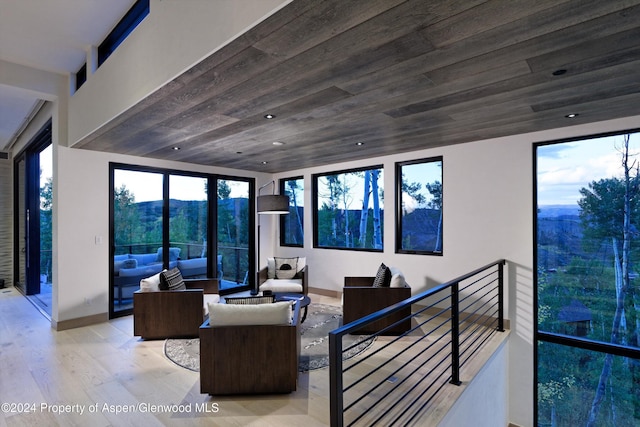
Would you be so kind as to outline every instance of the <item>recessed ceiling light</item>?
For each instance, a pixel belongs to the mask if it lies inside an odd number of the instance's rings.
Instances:
[[[574,118],[578,116],[580,114],[576,113],[573,113],[565,115],[566,118]]]
[[[271,143],[273,144],[271,145],[280,146],[284,145],[284,143],[280,141],[275,141]]]
[[[552,75],[557,76],[559,76],[567,73],[567,70],[565,69],[558,69],[553,72]]]
[[[173,149],[171,150],[177,151],[181,149],[180,147],[176,146],[175,146],[171,148]]]
[[[272,119],[276,117],[275,115],[271,114],[268,114],[264,115],[264,118],[267,119]]]

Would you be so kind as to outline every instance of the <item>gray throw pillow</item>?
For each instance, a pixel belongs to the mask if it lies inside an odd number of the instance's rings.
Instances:
[[[187,289],[180,271],[178,268],[172,268],[174,269],[163,271],[160,275],[160,284],[159,286],[160,290],[182,290]]]
[[[389,287],[391,279],[391,273],[388,267],[382,262],[379,267],[372,286],[375,287]]]

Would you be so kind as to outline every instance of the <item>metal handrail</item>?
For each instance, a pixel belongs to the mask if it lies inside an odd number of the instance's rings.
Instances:
[[[403,379],[409,389],[400,399],[413,392],[419,395],[417,399],[405,405],[404,409],[415,407],[411,420],[419,414],[433,398],[448,383],[460,385],[460,369],[471,356],[497,331],[504,331],[504,278],[503,269],[506,261],[501,259],[402,301],[345,325],[329,333],[330,361],[330,405],[331,427],[343,427],[345,411],[355,409],[357,405],[363,405],[363,399],[368,395],[379,396],[372,406],[377,407],[384,399],[389,399],[395,388],[382,394],[383,382],[375,383],[371,377],[388,367],[395,358],[406,356],[417,348],[419,343],[425,344],[425,338],[443,327],[447,323],[451,323],[450,329],[416,355],[389,374],[383,374],[391,378],[411,363],[413,368],[409,375],[414,375],[429,362],[437,363],[438,368],[449,362],[450,375],[443,380],[444,370],[429,384],[424,384],[422,376],[412,387],[408,376]],[[430,309],[440,310],[426,321],[422,321],[379,349],[344,368],[343,353],[411,318],[417,318]],[[411,334],[413,338],[423,325],[448,313],[450,317],[408,345],[401,345],[397,351],[348,386],[344,387],[344,373],[374,357],[380,358],[383,349],[388,351],[395,343]],[[389,326],[343,349],[342,336],[363,329],[370,324],[390,316],[404,309],[443,292],[447,295]],[[492,279],[493,271],[461,287],[462,283],[494,268],[497,270],[497,277]],[[368,425],[380,422],[400,402],[392,402],[387,405],[391,408]],[[421,364],[418,358],[437,346],[442,346]],[[344,393],[360,393],[345,408]],[[467,295],[461,297],[461,293],[486,280],[490,281]],[[366,412],[361,407],[350,425],[355,424],[365,416]],[[356,385],[361,388],[365,381],[373,387],[365,391],[356,391]],[[400,420],[402,415],[398,415],[392,422],[385,421],[386,425],[392,425]],[[471,313],[464,311],[476,304],[480,306]],[[439,306],[447,300],[451,301],[448,309]],[[444,348],[450,348],[450,354],[442,356]],[[463,309],[459,308],[462,301],[466,304]],[[498,282],[493,288],[488,285]],[[466,325],[461,331],[461,322]],[[467,334],[462,340],[460,334]]]

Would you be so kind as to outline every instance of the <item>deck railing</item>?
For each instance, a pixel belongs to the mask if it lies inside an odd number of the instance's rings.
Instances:
[[[503,270],[506,260],[499,260],[483,267],[339,328],[329,333],[330,359],[330,396],[331,426],[358,425],[369,426],[420,425],[419,419],[428,415],[429,404],[450,384],[459,385],[461,369],[497,331],[504,331]],[[364,355],[343,361],[344,353],[372,339],[383,336],[386,331],[408,319],[404,318],[372,335],[362,336],[347,348],[343,347],[343,337],[403,309],[412,306],[411,329],[397,337],[386,337]]]

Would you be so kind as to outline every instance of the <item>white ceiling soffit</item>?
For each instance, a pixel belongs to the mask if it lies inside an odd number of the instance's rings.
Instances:
[[[0,0],[0,60],[45,71],[66,75],[76,72],[86,61],[86,52],[93,46],[99,45],[108,34],[135,2],[135,0]],[[0,150],[6,149],[23,125],[24,121],[41,102],[31,91],[5,85],[0,71]]]

